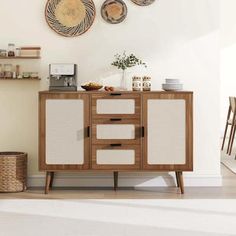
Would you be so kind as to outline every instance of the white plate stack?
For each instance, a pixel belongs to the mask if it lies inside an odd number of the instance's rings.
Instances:
[[[183,84],[181,84],[179,79],[165,79],[165,82],[167,83],[163,84],[162,85],[162,89],[166,91],[178,91],[183,89]]]

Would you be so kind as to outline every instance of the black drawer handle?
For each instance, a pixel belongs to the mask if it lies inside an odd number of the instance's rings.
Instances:
[[[110,121],[121,121],[123,119],[119,118],[111,118]]]
[[[145,130],[143,126],[141,129],[141,136],[144,137],[145,135]]]
[[[121,96],[121,93],[110,93],[111,96]]]
[[[88,126],[87,129],[87,137],[90,137],[90,126]]]
[[[111,147],[118,147],[122,146],[122,144],[110,144]]]

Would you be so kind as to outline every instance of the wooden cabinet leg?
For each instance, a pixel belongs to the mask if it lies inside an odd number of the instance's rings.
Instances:
[[[51,172],[46,172],[46,176],[45,187],[45,194],[48,194],[50,186],[51,180]]]
[[[183,175],[182,171],[180,171],[178,172],[177,173],[179,186],[181,191],[181,194],[184,194],[184,188]]]
[[[51,178],[49,188],[51,189],[53,185],[54,176],[54,172],[50,172],[51,174]]]
[[[175,172],[176,178],[176,182],[178,189],[180,187],[179,184],[179,176],[177,171]]]
[[[116,192],[118,185],[118,172],[113,172],[114,184],[114,189]]]

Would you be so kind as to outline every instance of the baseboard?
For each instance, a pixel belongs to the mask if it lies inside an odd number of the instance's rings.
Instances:
[[[113,186],[113,178],[112,174],[94,175],[95,174],[88,175],[80,174],[60,174],[55,174],[54,186],[63,187],[109,187]],[[137,174],[127,174],[121,173],[119,176],[119,187],[133,187],[137,188],[142,187],[157,187],[172,186],[176,186],[175,178],[175,174],[151,174],[147,173]],[[184,174],[184,180],[185,186],[193,187],[202,186],[211,187],[222,186],[222,175],[192,175]],[[28,187],[40,187],[44,186],[45,182],[45,175],[34,175],[28,177]]]

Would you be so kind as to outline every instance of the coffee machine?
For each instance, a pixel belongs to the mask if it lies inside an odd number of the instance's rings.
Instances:
[[[49,67],[49,90],[53,90],[72,91],[77,91],[77,65],[75,64],[62,64],[56,63],[58,64],[50,64]]]

